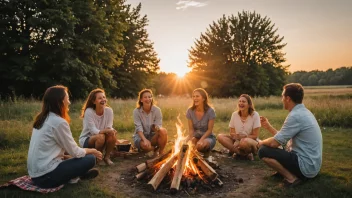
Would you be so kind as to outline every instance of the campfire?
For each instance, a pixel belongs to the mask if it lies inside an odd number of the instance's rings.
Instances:
[[[149,180],[148,184],[152,189],[157,190],[162,181],[164,180],[163,184],[170,185],[170,193],[177,193],[181,188],[195,189],[200,186],[209,189],[215,185],[222,186],[223,184],[215,170],[204,160],[200,153],[193,149],[191,143],[187,144],[185,141],[186,137],[183,136],[182,129],[182,124],[176,124],[177,132],[177,136],[174,147],[167,152],[153,159],[148,160],[145,162],[136,166],[137,173],[135,177],[139,180],[144,179]]]

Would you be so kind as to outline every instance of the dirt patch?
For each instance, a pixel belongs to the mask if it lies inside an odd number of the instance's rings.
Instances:
[[[264,176],[268,174],[268,168],[263,168],[258,159],[251,162],[249,161],[235,160],[219,153],[213,152],[212,155],[219,165],[219,168],[215,170],[219,175],[223,183],[222,187],[213,185],[209,188],[199,188],[194,190],[190,190],[187,188],[182,189],[177,193],[173,195],[169,192],[170,185],[166,182],[162,182],[156,192],[147,185],[148,181],[138,181],[134,178],[136,173],[135,166],[149,159],[143,154],[137,154],[126,158],[118,157],[113,160],[115,164],[112,166],[105,166],[99,167],[101,171],[101,175],[96,179],[98,184],[112,192],[125,197],[150,197],[154,196],[163,197],[183,197],[188,196],[207,197],[211,196],[212,197],[249,197],[260,185],[263,182]]]

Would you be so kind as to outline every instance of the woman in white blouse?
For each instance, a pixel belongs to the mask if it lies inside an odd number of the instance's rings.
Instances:
[[[254,160],[253,154],[257,154],[257,141],[259,134],[259,130],[261,126],[259,114],[255,110],[254,105],[250,96],[246,94],[242,94],[239,98],[237,106],[237,111],[233,112],[229,125],[230,129],[230,134],[219,134],[217,137],[218,141],[226,148],[229,149],[230,153],[236,155],[246,157],[250,160]]]
[[[42,188],[54,188],[66,183],[73,179],[77,182],[79,178],[84,179],[94,178],[99,174],[98,170],[92,168],[95,166],[96,158],[101,159],[103,154],[95,149],[85,149],[78,147],[72,136],[69,125],[70,119],[68,113],[70,101],[69,102],[68,91],[66,87],[58,85],[47,89],[43,97],[43,103],[41,112],[36,116],[34,124],[28,153],[27,164],[28,172],[34,184]],[[67,159],[69,157],[64,155],[65,151],[73,158]]]
[[[152,150],[156,151],[154,155],[163,154],[167,141],[167,133],[166,129],[162,127],[162,115],[161,111],[159,107],[155,106],[155,102],[153,98],[152,90],[148,89],[144,89],[139,92],[139,94],[137,103],[137,107],[134,109],[133,114],[135,128],[135,132],[133,138],[134,145],[138,150],[142,150],[147,152]]]
[[[81,117],[83,117],[83,129],[80,136],[79,141],[80,145],[84,148],[94,148],[102,152],[105,150],[104,161],[107,165],[112,165],[113,163],[110,158],[110,154],[113,150],[115,146],[116,142],[116,130],[112,128],[113,124],[113,110],[107,105],[107,101],[104,90],[100,89],[95,89],[90,92],[88,97],[83,106],[82,110]]]

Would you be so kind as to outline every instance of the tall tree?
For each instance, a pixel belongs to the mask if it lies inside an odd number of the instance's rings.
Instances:
[[[114,88],[117,84],[111,72],[113,68],[118,67],[122,61],[121,57],[124,53],[124,47],[122,43],[122,32],[126,30],[123,7],[124,0],[78,0],[74,1],[66,0],[59,1],[53,0],[0,1],[0,27],[3,32],[0,36],[1,45],[0,50],[0,74],[3,81],[0,86],[2,95],[14,93],[26,96],[39,96],[49,86],[57,84],[64,84],[70,88],[73,97],[85,97],[90,90],[97,87],[108,88]]]
[[[232,96],[247,93],[253,95],[270,95],[278,93],[284,83],[287,66],[282,65],[285,61],[284,54],[282,50],[286,45],[283,41],[283,37],[280,37],[270,19],[266,17],[262,17],[258,14],[254,12],[247,12],[243,11],[236,16],[232,15],[228,17],[224,16],[217,21],[212,23],[206,31],[207,32],[201,34],[200,38],[196,40],[194,45],[190,50],[189,56],[190,62],[189,66],[196,75],[203,77],[198,81],[204,81],[207,86],[208,91],[215,96]]]
[[[144,88],[150,88],[153,84],[153,77],[159,69],[159,60],[153,47],[153,43],[149,40],[146,28],[148,24],[147,16],[141,16],[140,12],[141,8],[141,3],[133,9],[130,4],[125,7],[125,12],[126,14],[124,19],[127,26],[127,30],[123,32],[123,45],[125,52],[121,58],[122,62],[120,66],[111,69],[113,76],[117,81],[117,88],[110,89],[111,95],[117,97],[135,97],[138,92],[139,91]]]

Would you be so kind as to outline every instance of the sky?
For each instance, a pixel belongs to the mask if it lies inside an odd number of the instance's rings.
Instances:
[[[160,59],[160,70],[167,73],[171,72],[182,75],[190,70],[187,66],[188,56],[188,50],[194,45],[194,41],[199,38],[201,33],[206,31],[210,24],[223,16],[237,15],[238,12],[247,11],[255,11],[263,17],[268,16],[278,29],[278,34],[284,37],[284,42],[288,44],[284,49],[286,61],[284,65],[290,65],[289,70],[292,72],[300,70],[308,71],[333,69],[344,66],[352,66],[352,0],[193,0],[127,0],[127,3],[135,6],[142,2],[142,7],[141,14],[146,15],[149,20],[149,25],[146,27],[149,34],[149,39],[154,43],[154,47]]]

